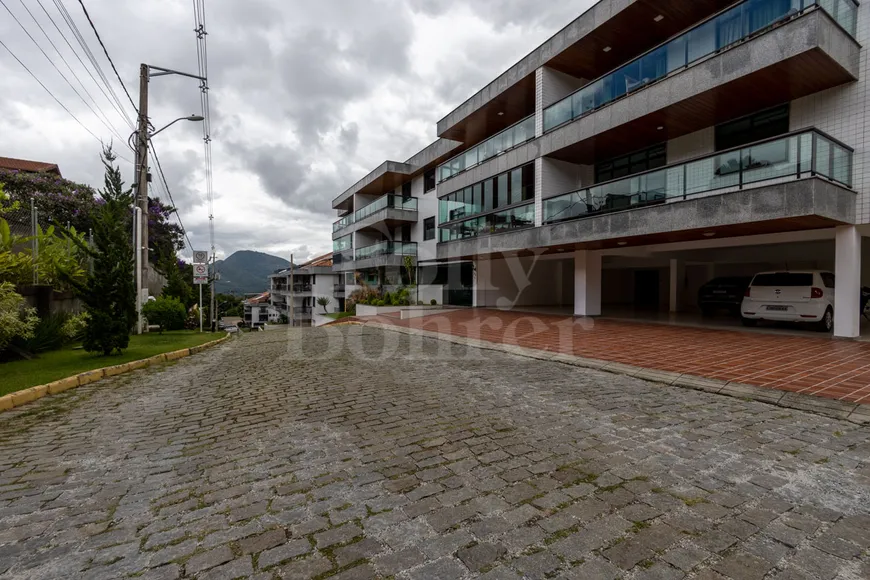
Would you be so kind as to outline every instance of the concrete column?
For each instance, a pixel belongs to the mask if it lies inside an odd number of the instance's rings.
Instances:
[[[544,186],[543,182],[544,178],[543,159],[539,157],[535,161],[535,226],[540,228],[543,224],[543,198]]]
[[[669,311],[673,313],[680,310],[683,291],[683,287],[685,280],[685,266],[682,261],[675,259],[670,259],[670,282]]]
[[[536,70],[536,102],[535,113],[536,117],[535,132],[536,138],[543,136],[543,119],[544,97],[544,70],[542,66]]]
[[[473,307],[478,308],[482,308],[487,306],[487,291],[491,289],[491,277],[492,261],[488,259],[481,259],[479,258],[474,261],[473,294]]]
[[[861,236],[857,229],[854,225],[836,227],[836,260],[835,273],[836,279],[834,321],[834,333],[835,337],[852,338],[860,336],[861,242]]]
[[[596,251],[579,250],[574,253],[575,298],[574,311],[574,316],[601,316],[601,294],[602,258],[600,253]]]

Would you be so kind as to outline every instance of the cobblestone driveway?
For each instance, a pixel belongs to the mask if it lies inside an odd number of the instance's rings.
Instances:
[[[851,424],[780,408],[551,363],[359,327],[254,334],[171,366],[112,379],[0,415],[0,578],[312,578],[497,579],[542,578],[857,579],[870,577],[870,430]]]

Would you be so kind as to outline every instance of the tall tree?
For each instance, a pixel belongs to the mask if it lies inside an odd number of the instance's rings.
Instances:
[[[115,156],[110,147],[103,150],[103,163],[105,167],[104,187],[93,218],[93,247],[84,246],[93,259],[92,270],[84,284],[71,282],[84,303],[88,318],[83,345],[88,352],[100,352],[105,355],[127,348],[131,330],[136,321],[134,270],[134,251],[131,240],[132,232],[132,207],[133,197],[130,189],[125,190],[119,169],[115,165]]]

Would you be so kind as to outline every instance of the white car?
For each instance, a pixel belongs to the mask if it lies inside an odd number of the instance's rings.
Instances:
[[[747,326],[755,326],[759,320],[813,323],[818,331],[828,332],[832,330],[834,319],[835,279],[834,274],[824,271],[785,271],[781,272],[765,272],[756,274],[746,291],[741,307],[742,323]]]

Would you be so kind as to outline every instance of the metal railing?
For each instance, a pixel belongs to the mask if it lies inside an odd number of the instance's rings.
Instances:
[[[720,152],[682,163],[668,166],[599,184],[588,188],[543,200],[543,223],[553,223],[683,199],[705,193],[735,191],[770,181],[788,181],[811,176],[821,176],[851,188],[852,180],[853,149],[816,129],[812,129],[754,143],[747,146]]]
[[[544,110],[543,126],[545,133],[585,115],[695,62],[731,46],[815,6],[820,6],[854,37],[857,23],[857,5],[851,0],[747,0],[719,14],[587,85]]]
[[[355,255],[356,261],[382,256],[417,256],[417,244],[414,242],[406,242],[384,241],[373,245],[357,249]]]

